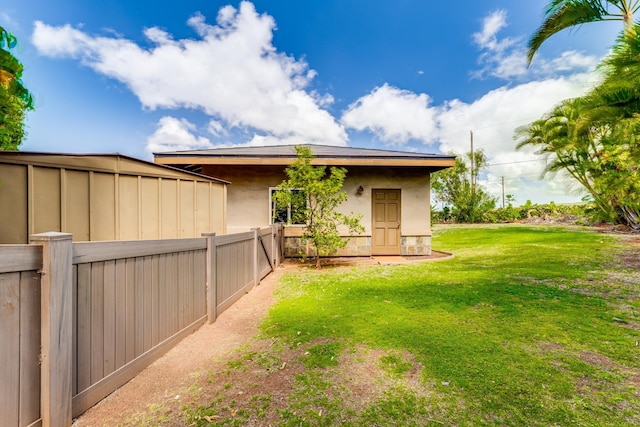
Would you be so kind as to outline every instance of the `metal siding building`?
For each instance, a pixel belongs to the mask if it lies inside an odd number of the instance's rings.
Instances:
[[[0,244],[27,243],[31,234],[52,231],[73,233],[74,241],[127,240],[190,237],[199,237],[202,232],[226,233],[226,212],[227,182],[222,180],[148,162],[119,154],[63,154],[8,151],[0,151]]]

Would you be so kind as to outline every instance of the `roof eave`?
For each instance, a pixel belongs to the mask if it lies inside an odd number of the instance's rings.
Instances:
[[[425,158],[374,158],[370,157],[364,158],[360,157],[356,158],[330,158],[326,157],[322,158],[318,157],[312,159],[311,163],[315,165],[336,166],[385,166],[408,167],[436,167],[442,169],[455,166],[455,157],[451,156],[441,156],[443,157]],[[292,164],[297,157],[237,157],[182,156],[155,156],[155,163],[166,165],[180,165],[199,164],[203,165],[256,166],[287,166]]]

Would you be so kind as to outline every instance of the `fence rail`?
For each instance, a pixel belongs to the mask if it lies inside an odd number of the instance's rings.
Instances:
[[[219,236],[207,232],[203,238],[139,241],[94,242],[71,243],[71,235],[64,233],[46,233],[32,236],[32,245],[0,246],[0,379],[0,412],[8,426],[67,426],[77,416],[133,377],[206,321],[211,322],[280,263],[282,227],[274,226],[239,234]]]

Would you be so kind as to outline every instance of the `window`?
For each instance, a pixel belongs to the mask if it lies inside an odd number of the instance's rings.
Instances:
[[[274,193],[278,191],[278,188],[269,188],[269,197],[271,217],[271,223],[303,224],[305,224],[304,215],[304,211],[307,205],[306,196],[303,190],[291,190],[292,195],[290,204],[285,207],[277,207],[273,197]]]

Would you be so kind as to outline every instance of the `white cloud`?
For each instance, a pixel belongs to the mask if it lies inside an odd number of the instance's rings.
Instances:
[[[563,73],[585,72],[593,69],[599,61],[596,57],[573,51],[564,52],[560,57],[550,60],[541,57],[536,60],[529,69],[527,65],[526,54],[526,47],[522,38],[499,38],[499,32],[507,27],[507,13],[503,10],[497,10],[484,18],[482,31],[473,34],[473,40],[481,51],[478,62],[482,68],[473,72],[472,76],[476,78],[485,78],[489,76],[509,81],[516,79],[522,82],[526,77],[547,78]]]
[[[172,151],[213,148],[213,146],[207,138],[195,136],[193,132],[196,130],[196,126],[185,119],[180,119],[168,116],[165,116],[159,120],[157,130],[147,139],[147,152],[152,153],[167,151]]]
[[[534,70],[544,75],[548,75],[560,72],[571,72],[575,70],[591,70],[595,68],[599,62],[598,58],[575,51],[564,51],[559,57],[548,60],[544,58],[536,58],[536,65]]]
[[[507,26],[507,14],[505,10],[498,10],[483,19],[483,27],[481,31],[473,34],[473,38],[476,44],[483,49],[489,50],[495,52],[501,52],[514,44],[518,40],[507,38],[499,41],[497,37],[498,32]]]
[[[210,120],[207,129],[208,133],[214,136],[218,136],[227,134],[226,130],[223,125],[223,124],[216,120]]]
[[[278,52],[271,42],[275,23],[272,17],[257,13],[253,4],[243,1],[238,8],[226,6],[219,10],[216,25],[209,25],[201,14],[194,15],[187,23],[200,35],[200,39],[174,40],[170,33],[158,28],[149,28],[144,31],[146,38],[154,44],[151,48],[144,48],[130,40],[118,37],[103,37],[90,35],[69,25],[51,26],[39,21],[35,23],[32,41],[42,55],[80,59],[83,64],[106,76],[117,80],[128,86],[146,109],[170,109],[187,108],[201,110],[229,129],[239,127],[254,133],[258,137],[287,140],[293,138],[309,143],[345,145],[347,137],[344,129],[324,108],[334,100],[330,95],[322,95],[306,90],[316,73],[308,67],[307,63]]]
[[[382,141],[389,144],[401,145],[412,139],[421,140],[427,142],[432,139],[436,126],[434,115],[435,110],[429,107],[431,100],[429,96],[423,93],[418,94],[386,85],[374,89],[370,94],[362,97],[348,107],[341,120],[344,125],[355,130],[367,130],[373,133]]]
[[[439,144],[440,151],[462,155],[470,150],[470,130],[474,133],[475,149],[483,149],[491,165],[483,175],[482,180],[493,195],[501,196],[501,177],[505,177],[509,187],[506,191],[515,195],[521,204],[528,199],[536,199],[535,192],[540,195],[540,201],[553,197],[557,201],[567,199],[567,180],[561,176],[549,177],[543,185],[538,181],[546,165],[529,147],[516,152],[515,129],[539,118],[561,100],[584,95],[599,79],[593,70],[597,62],[597,58],[573,51],[564,52],[560,57],[551,59],[537,58],[535,68],[527,69],[524,46],[520,38],[499,38],[498,33],[508,25],[506,11],[496,11],[485,18],[482,30],[472,36],[481,49],[480,62],[483,68],[475,73],[476,77],[492,76],[507,80],[511,84],[500,87],[469,103],[454,99],[437,106],[432,104],[428,94],[418,94],[385,84],[351,104],[340,120],[349,129],[371,132],[386,144],[403,145],[416,138],[426,144]]]
[[[504,176],[508,183],[507,193],[515,194],[518,203],[523,203],[528,199],[540,201],[552,199],[559,201],[571,199],[566,196],[567,182],[560,176],[549,176],[541,187],[538,182],[546,164],[530,147],[516,152],[516,142],[513,138],[516,128],[539,118],[556,104],[562,100],[583,95],[591,86],[594,76],[587,73],[571,76],[526,83],[512,87],[503,87],[490,92],[469,104],[455,99],[445,104],[438,114],[438,131],[436,138],[441,142],[440,149],[444,152],[453,152],[459,155],[468,152],[470,148],[470,138],[469,131],[473,129],[474,139],[474,150],[483,149],[491,165],[487,170],[487,188],[495,196],[501,196],[500,178]],[[465,128],[461,130],[461,123]]]
[[[516,150],[515,129],[539,118],[561,100],[583,95],[592,84],[595,76],[591,74],[579,74],[571,76],[525,83],[511,87],[505,86],[492,91],[469,104],[456,99],[449,101],[440,106],[430,106],[430,98],[425,94],[418,94],[386,85],[375,89],[352,104],[342,117],[342,121],[349,129],[370,131],[387,144],[402,145],[415,138],[426,144],[439,143],[439,148],[442,153],[452,152],[461,156],[470,150],[470,130],[474,135],[474,149],[483,149],[491,165],[487,170],[486,183],[493,194],[499,197],[501,190],[499,182],[501,176],[508,177],[511,187],[510,193],[515,193],[521,202],[533,198],[524,191],[540,178],[545,165],[530,149]],[[565,194],[567,187],[564,183],[546,188],[547,196]]]

